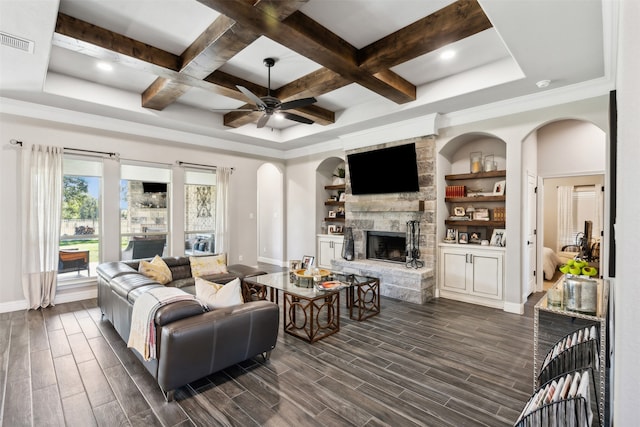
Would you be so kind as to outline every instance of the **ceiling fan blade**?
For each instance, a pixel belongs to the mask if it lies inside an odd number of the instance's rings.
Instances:
[[[310,98],[303,98],[282,103],[280,107],[280,110],[285,110],[298,108],[313,104],[314,103],[318,101],[313,97],[308,97]]]
[[[287,119],[301,123],[306,124],[312,124],[315,122],[314,121],[302,116],[296,114],[290,113],[282,113],[286,119]]]
[[[246,96],[258,106],[263,108],[267,108],[267,106],[260,98],[244,87],[239,85],[235,86]]]
[[[257,124],[257,128],[261,128],[265,126],[268,121],[271,115],[265,114],[258,120]]]

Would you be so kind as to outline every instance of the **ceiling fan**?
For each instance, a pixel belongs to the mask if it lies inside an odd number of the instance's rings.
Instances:
[[[313,124],[314,121],[302,116],[293,113],[285,112],[287,110],[300,108],[314,103],[318,101],[313,97],[299,99],[286,102],[281,102],[278,98],[271,96],[270,80],[271,72],[271,68],[275,65],[276,60],[272,58],[266,58],[262,61],[268,70],[268,79],[267,96],[259,97],[244,87],[239,85],[235,86],[256,105],[254,109],[239,109],[233,111],[260,111],[264,113],[257,122],[257,128],[264,127],[273,114],[281,112],[283,117],[290,120],[305,124]]]

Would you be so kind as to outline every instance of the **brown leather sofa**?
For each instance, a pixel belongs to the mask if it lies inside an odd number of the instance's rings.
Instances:
[[[157,381],[168,401],[173,399],[174,390],[191,382],[260,354],[267,360],[276,343],[278,333],[279,313],[277,305],[267,301],[249,301],[240,305],[206,311],[196,300],[172,302],[160,308],[156,314],[156,358],[145,362],[137,351],[133,352]],[[98,283],[98,304],[104,317],[109,320],[124,341],[128,343],[133,305],[138,296],[152,288],[162,285],[138,272],[138,261],[105,262],[97,267]],[[166,285],[178,288],[195,295],[195,288],[188,257],[162,258],[172,271],[173,281]],[[237,277],[241,279],[266,273],[254,268],[242,265],[232,265],[227,267],[229,272],[203,278],[224,284]]]

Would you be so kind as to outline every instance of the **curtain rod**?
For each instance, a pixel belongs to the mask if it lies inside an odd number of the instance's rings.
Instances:
[[[119,153],[113,152],[107,152],[91,150],[73,148],[65,147],[63,147],[65,151],[71,151],[87,153],[96,154],[107,155],[110,157],[114,157],[119,158]]]
[[[87,153],[96,154],[107,155],[110,157],[114,157],[118,158],[119,157],[119,153],[113,152],[107,152],[92,150],[80,149],[74,148],[64,147],[62,148],[66,151],[71,151]],[[23,141],[18,140],[14,139],[12,139],[9,141],[11,145],[16,145],[22,147],[23,145]]]
[[[181,161],[176,161],[176,165],[177,164],[180,166],[196,166],[208,168],[212,168],[214,169],[218,167],[219,166],[211,165],[201,164],[185,162]],[[234,171],[235,168],[231,167],[231,171]]]

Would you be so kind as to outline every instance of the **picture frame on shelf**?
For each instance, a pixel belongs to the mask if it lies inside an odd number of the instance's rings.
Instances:
[[[457,229],[451,228],[447,228],[444,240],[444,242],[449,243],[456,243],[457,241]]]
[[[469,236],[467,232],[459,232],[458,235],[458,243],[461,244],[467,244],[469,241]]]
[[[506,180],[502,180],[497,182],[494,185],[493,191],[493,195],[503,195],[505,194]]]
[[[328,234],[341,234],[342,232],[342,227],[337,225],[329,225],[327,231],[328,229]]]
[[[506,246],[506,230],[504,229],[494,229],[491,237],[490,244],[491,246],[495,246],[502,247]]]
[[[346,192],[341,192],[339,195],[338,201],[343,202],[347,201],[346,200]]]
[[[483,239],[482,232],[480,231],[476,231],[472,232],[469,232],[469,243],[472,244],[480,244]]]
[[[316,257],[312,256],[304,255],[302,259],[302,268],[306,269],[313,265],[315,258]]]
[[[465,215],[465,208],[460,206],[457,206],[453,208],[453,210],[454,216],[461,217]]]
[[[331,210],[329,211],[328,212],[328,217],[331,218],[336,218],[336,211],[332,210]]]

